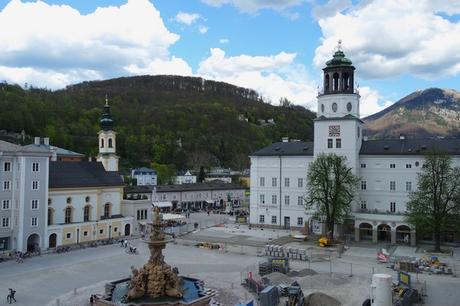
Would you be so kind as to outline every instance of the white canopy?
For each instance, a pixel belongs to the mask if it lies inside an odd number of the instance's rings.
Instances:
[[[167,207],[172,207],[172,203],[169,201],[162,201],[158,202],[153,202],[153,206],[162,208]]]
[[[163,213],[162,215],[162,219],[166,221],[173,220],[178,220],[185,219],[185,216],[179,214]]]

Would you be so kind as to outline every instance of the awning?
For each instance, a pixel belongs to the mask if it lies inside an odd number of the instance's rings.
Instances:
[[[172,203],[169,201],[162,201],[160,202],[155,202],[154,201],[153,206],[163,208],[168,207],[172,207]]]
[[[205,202],[207,202],[209,204],[214,204],[214,201],[210,200],[206,200]]]
[[[178,220],[185,219],[185,216],[179,214],[163,213],[162,215],[162,219],[166,221],[171,220]]]

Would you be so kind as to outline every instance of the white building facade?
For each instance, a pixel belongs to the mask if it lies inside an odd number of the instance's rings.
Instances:
[[[367,140],[362,134],[362,122],[359,118],[359,94],[353,87],[354,67],[340,49],[334,54],[333,59],[327,62],[324,70],[324,91],[318,95],[318,110],[314,125],[314,142],[290,142],[286,140],[264,148],[251,155],[251,165],[250,223],[256,226],[270,226],[287,228],[308,225],[313,232],[320,233],[324,228],[320,222],[312,218],[314,212],[304,210],[306,192],[308,165],[321,153],[333,153],[346,157],[348,165],[360,179],[358,190],[353,203],[351,219],[341,228],[340,232],[350,234],[356,240],[384,241],[390,243],[416,243],[415,229],[405,222],[404,217],[409,193],[417,188],[417,173],[421,171],[425,153],[433,147],[452,155],[455,167],[460,164],[460,139],[413,139]],[[454,235],[446,238],[446,242],[454,242]]]
[[[136,168],[131,170],[131,177],[136,180],[136,185],[139,186],[153,186],[157,185],[157,172],[154,170],[149,168],[143,167],[139,168]]]

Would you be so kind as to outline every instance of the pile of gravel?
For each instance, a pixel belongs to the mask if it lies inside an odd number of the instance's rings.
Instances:
[[[269,279],[271,285],[278,285],[282,284],[289,285],[294,281],[289,276],[279,272],[273,272],[264,276]]]
[[[305,300],[305,305],[308,306],[341,306],[342,304],[338,301],[332,297],[320,292],[316,292],[307,296]]]

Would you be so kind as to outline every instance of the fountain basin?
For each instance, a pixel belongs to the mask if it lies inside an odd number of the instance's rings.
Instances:
[[[124,298],[128,292],[128,286],[130,278],[123,279],[111,282],[106,285],[106,293],[104,297],[96,300],[96,306],[121,306],[125,305],[134,306],[187,306],[201,306],[208,305],[210,300],[215,294],[213,291],[204,289],[202,281],[193,278],[185,277],[181,277],[182,281],[182,287],[184,294],[182,298],[161,297],[153,299],[149,297],[142,297],[133,301],[124,301]]]

